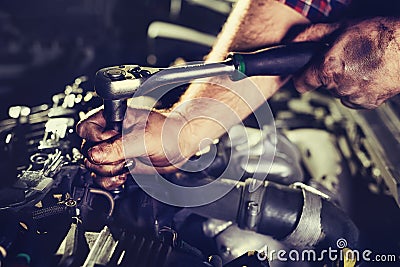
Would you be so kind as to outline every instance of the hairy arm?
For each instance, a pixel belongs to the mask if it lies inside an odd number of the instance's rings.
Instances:
[[[220,77],[211,79],[209,84],[201,84],[195,83],[190,86],[180,100],[173,108],[178,111],[190,122],[186,125],[192,129],[192,143],[198,143],[205,138],[217,138],[233,125],[238,123],[256,109],[269,98],[286,82],[279,77],[256,76],[232,84],[228,78]],[[206,60],[207,61],[219,61],[224,59],[228,52],[252,49],[279,43],[285,36],[290,28],[296,25],[310,24],[309,20],[291,8],[274,0],[240,0],[229,17]],[[191,150],[183,154],[190,154],[195,151]],[[192,149],[198,149],[198,146],[191,146]],[[220,86],[210,83],[220,84]]]
[[[100,108],[79,123],[78,128],[79,135],[85,139],[98,143],[87,151],[88,158],[84,163],[93,173],[96,182],[108,189],[115,188],[123,183],[126,178],[126,170],[123,166],[123,162],[127,159],[134,159],[136,166],[130,172],[139,173],[170,172],[179,167],[189,157],[213,139],[219,137],[232,126],[247,116],[277,91],[283,83],[280,77],[263,77],[259,76],[242,80],[238,82],[233,82],[227,77],[216,77],[205,83],[194,82],[187,90],[173,109],[168,111],[148,110],[137,108],[128,108],[123,126],[131,129],[124,136],[124,145],[121,138],[109,138],[117,134],[105,128],[106,122]],[[274,0],[239,0],[224,26],[212,50],[206,58],[207,61],[219,61],[224,59],[228,52],[262,47],[281,42],[289,29],[296,25],[310,23],[307,19],[292,9]]]

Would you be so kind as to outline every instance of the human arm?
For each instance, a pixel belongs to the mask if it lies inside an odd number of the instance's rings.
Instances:
[[[164,172],[171,171],[183,164],[187,158],[200,149],[202,145],[206,145],[213,139],[219,136],[232,126],[248,115],[277,91],[284,82],[280,77],[264,77],[258,76],[235,84],[232,89],[208,84],[192,84],[172,110],[147,110],[129,107],[124,125],[129,131],[125,136],[125,151],[123,151],[123,142],[121,138],[110,138],[118,133],[105,130],[105,122],[101,110],[95,113],[79,124],[78,133],[85,139],[96,142],[107,140],[93,147],[87,154],[86,166],[96,173],[96,180],[108,189],[120,185],[125,180],[123,164],[126,158],[134,158],[136,162],[133,172],[141,173]],[[231,14],[211,52],[207,57],[207,61],[218,61],[224,58],[228,51],[235,51],[266,46],[280,42],[290,28],[296,25],[309,23],[308,19],[287,6],[272,0],[267,1],[255,0],[257,1],[240,0]],[[326,26],[306,32],[300,36],[305,40],[316,40],[334,30],[337,26]],[[210,81],[224,84],[229,81],[221,77]],[[257,86],[250,86],[255,89],[249,91],[248,86],[240,86],[244,83],[248,84],[250,80]],[[88,125],[97,125],[89,129]]]

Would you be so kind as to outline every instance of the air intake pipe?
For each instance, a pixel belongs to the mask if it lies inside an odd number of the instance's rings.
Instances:
[[[314,247],[315,248],[336,247],[337,240],[344,238],[347,242],[347,247],[353,249],[357,248],[359,232],[352,220],[341,209],[315,190],[306,186],[300,187],[286,186],[266,181],[262,182],[249,178],[245,182],[241,182],[222,198],[210,204],[190,209],[195,213],[208,217],[235,222],[242,228],[255,231],[259,233],[271,236],[292,246],[300,248]],[[219,182],[231,186],[232,181],[220,178]],[[256,183],[260,183],[256,190],[250,190]]]

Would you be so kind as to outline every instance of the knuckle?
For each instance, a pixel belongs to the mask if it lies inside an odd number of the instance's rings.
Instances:
[[[88,152],[89,160],[95,164],[99,164],[103,163],[104,159],[104,150],[102,144],[95,146],[89,149]]]
[[[321,86],[322,85],[320,79],[320,71],[318,67],[318,65],[313,64],[308,68],[299,76],[297,76],[294,80],[294,84],[296,88],[300,93],[305,92],[313,90]]]
[[[100,177],[102,178],[98,178],[96,181],[100,186],[107,190],[111,190],[114,189],[114,184],[111,178],[107,177]]]
[[[84,136],[83,137],[84,129],[84,123],[83,121],[79,121],[77,124],[76,129],[77,134],[81,137],[83,138]]]
[[[294,85],[297,91],[301,92],[305,92],[308,91],[308,88],[305,86],[304,81],[302,77],[296,77],[293,79]]]

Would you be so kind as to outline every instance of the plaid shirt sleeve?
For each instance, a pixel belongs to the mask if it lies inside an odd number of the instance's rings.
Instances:
[[[291,7],[298,12],[306,17],[313,22],[319,22],[324,21],[330,18],[335,18],[345,11],[346,6],[350,4],[351,0],[276,0],[287,5]]]

